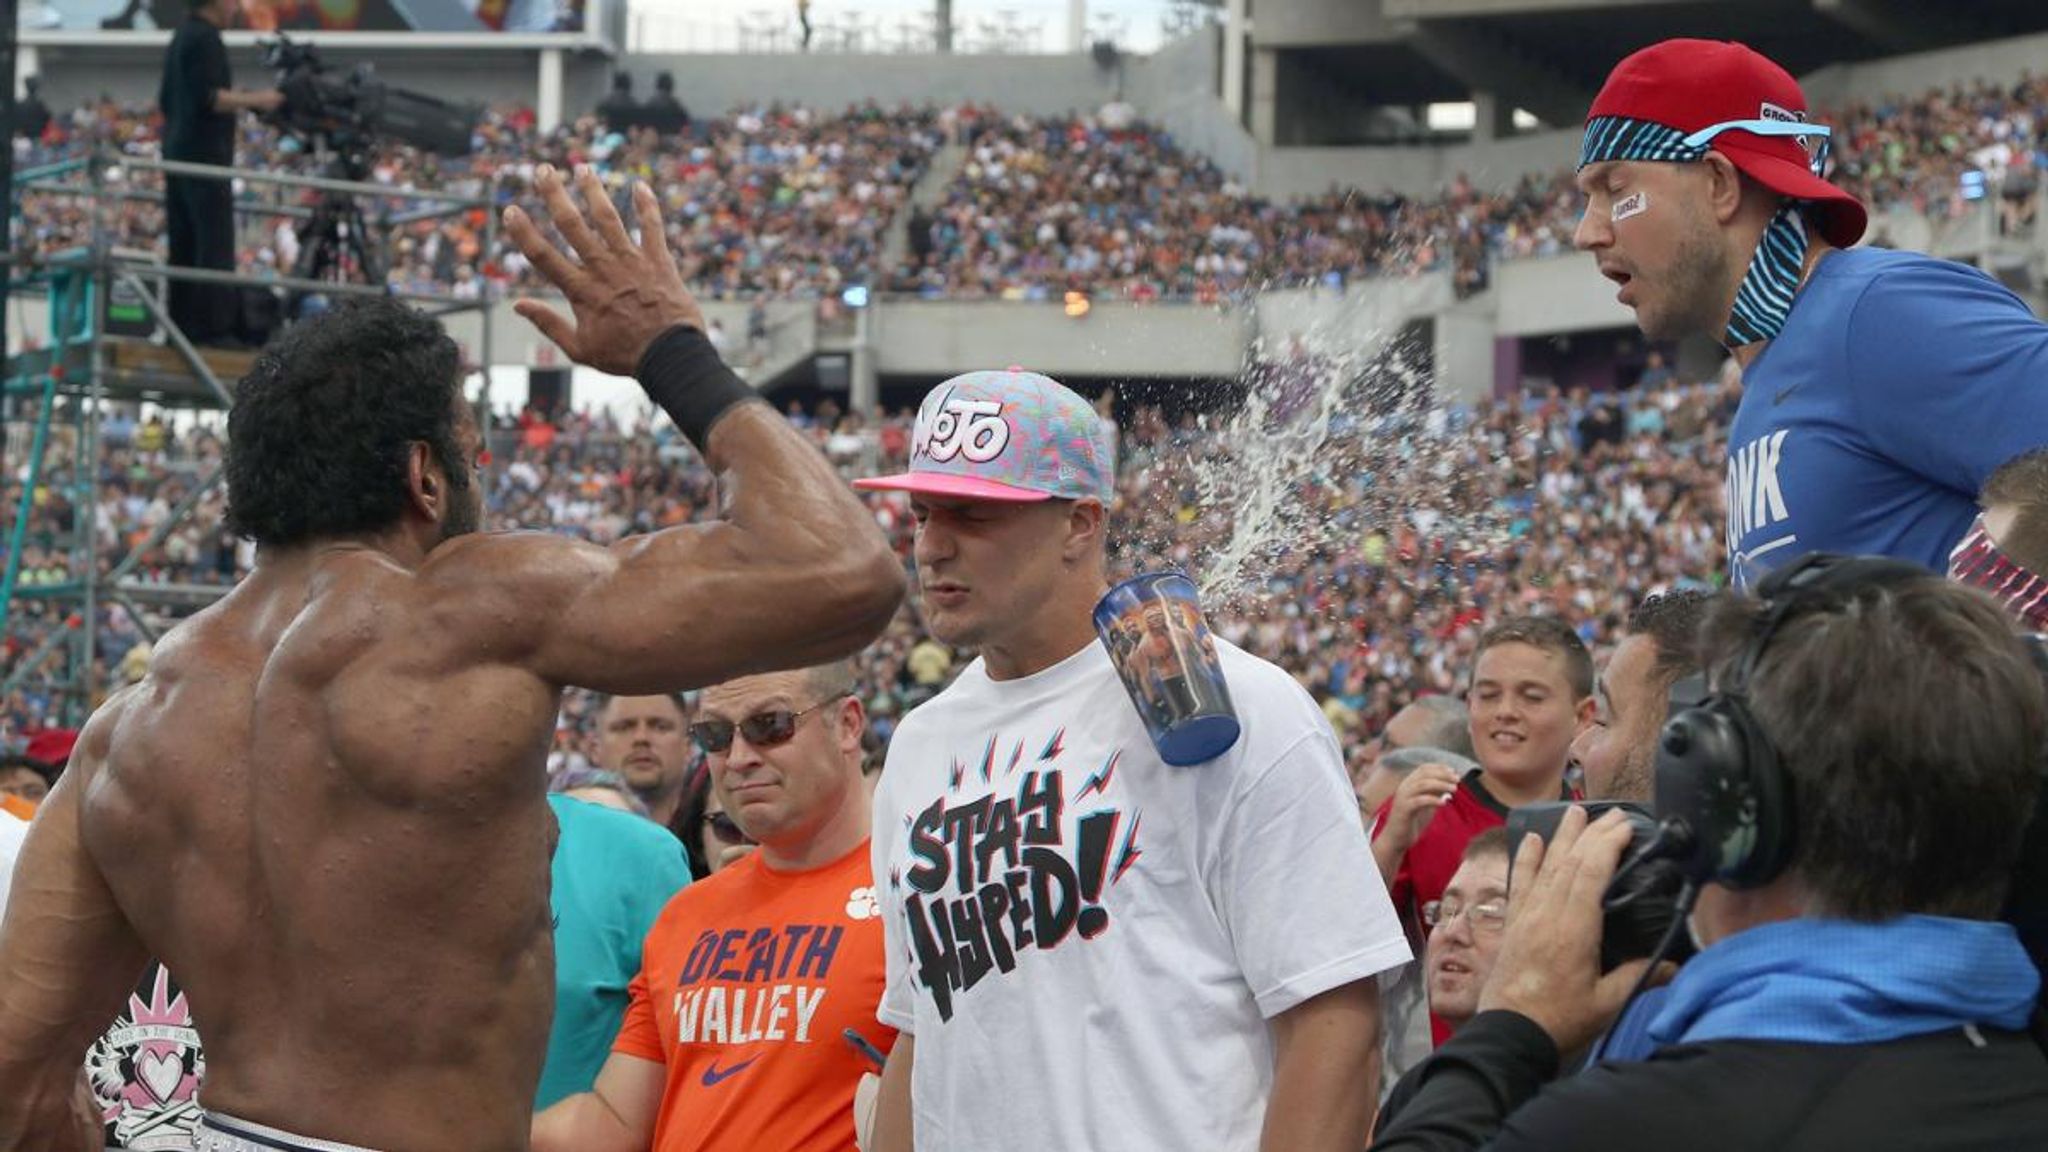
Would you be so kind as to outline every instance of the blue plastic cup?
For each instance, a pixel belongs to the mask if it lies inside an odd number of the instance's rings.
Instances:
[[[1181,572],[1164,572],[1138,575],[1111,588],[1094,608],[1093,623],[1161,758],[1170,765],[1185,766],[1211,761],[1233,747],[1241,731],[1216,649],[1193,583]]]

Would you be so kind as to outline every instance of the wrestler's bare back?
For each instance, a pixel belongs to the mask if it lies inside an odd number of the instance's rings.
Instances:
[[[465,646],[437,633],[434,605],[420,602],[413,575],[374,551],[339,549],[254,575],[220,603],[176,631],[157,650],[148,679],[122,700],[106,757],[81,809],[81,835],[132,926],[184,984],[206,1047],[205,1106],[250,1120],[384,1149],[521,1148],[549,1025],[552,990],[548,879],[553,830],[542,777],[558,694],[527,671],[458,656]]]
[[[25,841],[0,932],[0,1149],[21,1152],[99,1148],[98,1110],[78,1095],[83,1055],[153,954],[184,984],[208,1059],[200,1100],[208,1110],[311,1138],[403,1152],[524,1149],[550,1022],[552,967],[548,882],[554,836],[542,771],[562,684],[641,696],[847,657],[881,634],[902,601],[905,572],[869,513],[821,453],[721,364],[669,253],[653,190],[634,187],[639,238],[628,235],[595,173],[579,172],[580,210],[559,173],[543,166],[534,185],[578,259],[555,249],[520,209],[507,210],[507,234],[566,299],[575,320],[531,299],[514,306],[578,363],[638,379],[728,484],[722,518],[648,533],[602,547],[558,535],[463,533],[481,517],[481,476],[457,484],[440,449],[410,440],[390,525],[368,537],[298,538],[259,548],[257,571],[158,645],[145,680],[96,711]],[[458,400],[453,458],[477,467],[482,438]]]

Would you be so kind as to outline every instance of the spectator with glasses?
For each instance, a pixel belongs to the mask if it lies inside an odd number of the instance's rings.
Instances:
[[[535,1151],[599,1149],[844,1151],[855,1144],[854,1098],[863,1075],[878,1072],[895,1035],[874,1022],[884,979],[883,935],[869,862],[869,796],[861,774],[865,720],[850,662],[746,677],[706,689],[689,735],[705,754],[710,789],[726,809],[707,818],[708,828],[725,815],[757,849],[677,894],[648,932],[626,1019],[593,1088],[537,1115],[531,1135]]]
[[[15,813],[25,819],[31,817],[34,809],[47,796],[56,772],[52,766],[36,758],[23,755],[9,755],[0,760],[0,797],[10,797],[20,802]]]
[[[1492,972],[1506,919],[1510,859],[1506,828],[1490,828],[1473,837],[1466,845],[1460,865],[1440,899],[1424,904],[1421,917],[1430,930],[1423,961],[1424,978],[1431,1012],[1456,1032],[1477,1014],[1480,991]],[[1378,1123],[1385,1124],[1407,1103],[1419,1086],[1419,1081],[1403,1076],[1383,1104]]]
[[[708,767],[700,760],[685,783],[680,803],[667,828],[683,843],[692,877],[702,881],[756,848],[732,819],[712,785]]]

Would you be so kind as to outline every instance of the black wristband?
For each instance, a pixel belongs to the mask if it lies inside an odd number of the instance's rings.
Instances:
[[[738,404],[759,399],[758,394],[726,366],[705,332],[680,323],[664,331],[645,349],[635,376],[650,398],[673,420],[678,428],[702,452],[717,421]]]

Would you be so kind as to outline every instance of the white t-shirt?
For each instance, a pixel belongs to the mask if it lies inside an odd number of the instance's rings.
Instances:
[[[1175,769],[1159,759],[1103,648],[1095,643],[1042,673],[998,683],[976,659],[944,693],[907,715],[894,735],[875,799],[874,863],[888,947],[888,982],[878,1019],[917,1038],[913,1099],[917,1144],[925,1149],[1228,1152],[1256,1150],[1273,1073],[1267,1020],[1315,995],[1408,962],[1411,953],[1372,858],[1334,736],[1310,697],[1282,670],[1221,641],[1217,646],[1243,730],[1237,745],[1215,762]]]
[[[0,811],[0,913],[4,913],[10,889],[13,870],[30,825],[7,811]]]

